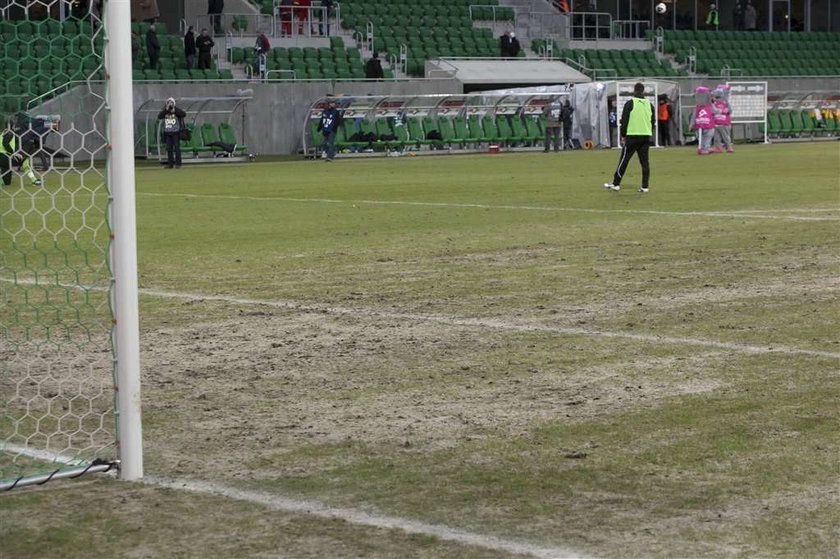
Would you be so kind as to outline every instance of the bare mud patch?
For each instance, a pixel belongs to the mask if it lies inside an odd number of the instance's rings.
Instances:
[[[595,349],[567,338],[541,333],[515,334],[425,322],[363,316],[334,316],[322,314],[254,311],[229,320],[147,332],[143,334],[144,405],[149,463],[154,473],[169,475],[189,474],[206,479],[241,473],[275,475],[300,475],[304,466],[291,459],[284,467],[284,455],[320,445],[376,445],[413,450],[449,448],[486,437],[518,436],[549,420],[577,421],[655,405],[663,399],[678,394],[714,391],[724,382],[709,373],[719,353],[713,350],[680,357],[651,357],[629,342],[617,342]],[[305,469],[319,463],[319,457],[307,457]]]

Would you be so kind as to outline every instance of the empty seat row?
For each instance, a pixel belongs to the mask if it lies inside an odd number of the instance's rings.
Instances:
[[[820,111],[818,119],[815,110],[775,110],[768,110],[768,135],[772,137],[811,137],[816,136],[837,135],[840,130],[840,123],[837,119],[837,111],[829,110]]]

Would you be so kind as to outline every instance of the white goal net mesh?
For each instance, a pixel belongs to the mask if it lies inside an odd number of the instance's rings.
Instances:
[[[0,160],[4,179],[0,187],[0,482],[17,481],[25,477],[115,458],[114,357],[112,339],[109,206],[110,196],[105,162],[107,114],[104,63],[105,28],[95,2],[9,0],[0,4],[0,32],[3,40],[0,70],[4,73]]]

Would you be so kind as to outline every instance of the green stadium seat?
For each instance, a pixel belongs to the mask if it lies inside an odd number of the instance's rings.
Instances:
[[[461,121],[460,131],[453,119],[449,119],[448,117],[440,117],[437,121],[437,126],[443,140],[441,140],[449,145],[456,144],[463,144],[466,140],[466,135],[465,125],[462,118]]]

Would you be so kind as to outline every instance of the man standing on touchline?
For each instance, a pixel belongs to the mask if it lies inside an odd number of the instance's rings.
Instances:
[[[614,175],[613,181],[603,186],[614,191],[620,191],[620,184],[632,155],[637,152],[642,171],[642,185],[639,191],[646,194],[649,190],[649,149],[655,123],[655,113],[652,103],[644,97],[644,84],[636,83],[634,87],[634,95],[623,107],[620,125],[620,135],[622,147],[619,163]]]

